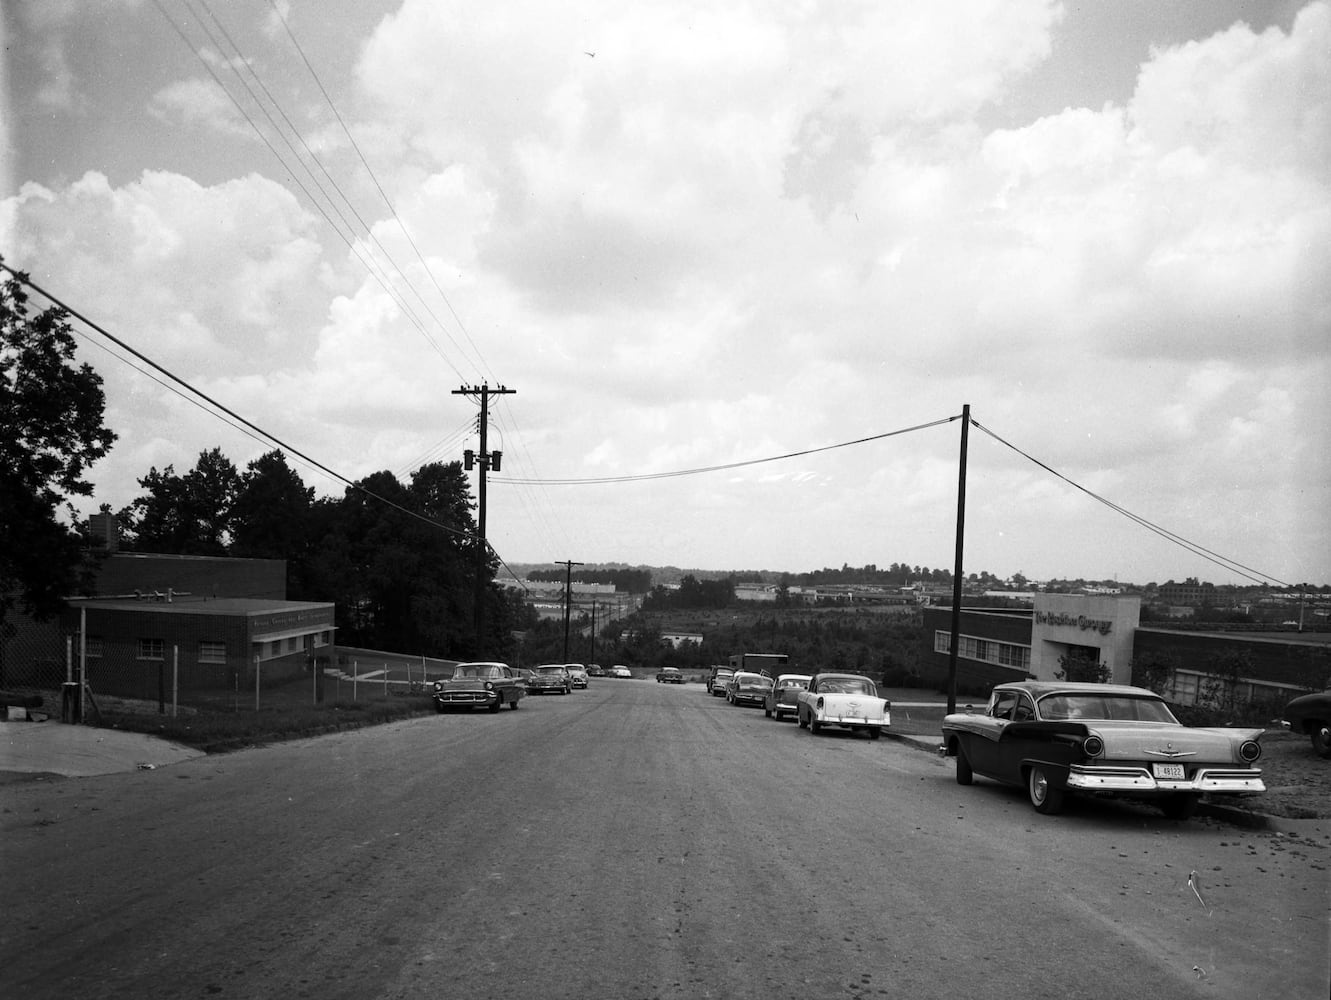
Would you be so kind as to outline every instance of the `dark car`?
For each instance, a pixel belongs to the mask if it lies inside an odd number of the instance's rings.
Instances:
[[[1251,766],[1261,757],[1260,729],[1194,728],[1180,724],[1161,697],[1150,690],[1122,685],[1027,681],[996,685],[984,714],[949,714],[942,720],[943,754],[956,756],[956,781],[969,786],[977,775],[1026,789],[1032,806],[1040,813],[1058,813],[1067,793],[1111,795],[1153,801],[1171,819],[1185,819],[1194,812],[1202,794],[1251,794],[1265,791],[1260,769]]]
[[[685,680],[684,676],[678,667],[663,667],[656,675],[656,682],[661,683],[683,684]]]
[[[1291,700],[1286,706],[1282,714],[1282,725],[1295,733],[1300,733],[1310,736],[1314,751],[1320,758],[1331,759],[1331,690],[1308,694]]]
[[[452,709],[465,709],[484,707],[495,713],[506,703],[513,709],[517,709],[520,700],[526,692],[524,679],[519,672],[500,662],[469,662],[456,665],[451,678],[434,682],[432,699],[436,712],[442,712]]]
[[[776,678],[765,699],[764,706],[766,717],[775,717],[779,722],[783,715],[797,716],[797,701],[799,692],[806,689],[811,679],[810,675],[794,674],[781,674]]]
[[[706,689],[712,696],[723,696],[727,694],[726,687],[734,672],[730,668],[718,667],[713,667],[706,683]]]
[[[545,664],[536,666],[527,682],[527,689],[530,694],[547,693],[557,693],[563,695],[571,693],[573,686],[572,678],[565,664]]]
[[[763,705],[772,684],[772,679],[768,676],[753,672],[737,671],[732,676],[727,685],[726,698],[732,705]]]
[[[592,663],[587,665],[586,671],[589,677],[604,677],[606,674],[604,669],[598,664]]]

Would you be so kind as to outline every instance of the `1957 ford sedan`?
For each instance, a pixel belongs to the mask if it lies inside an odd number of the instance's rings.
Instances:
[[[995,686],[984,714],[954,713],[943,717],[941,754],[956,757],[956,781],[969,786],[976,775],[1025,788],[1032,806],[1040,813],[1059,813],[1066,793],[1115,795],[1154,801],[1169,818],[1186,819],[1194,812],[1202,794],[1239,795],[1264,792],[1260,769],[1251,766],[1261,757],[1260,729],[1190,728],[1179,723],[1163,700],[1151,690],[1121,685],[1025,681]]]

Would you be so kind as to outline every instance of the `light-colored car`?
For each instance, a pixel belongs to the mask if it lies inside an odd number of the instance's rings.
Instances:
[[[530,694],[547,693],[569,694],[572,689],[572,679],[565,664],[543,664],[535,667],[527,682],[527,689]]]
[[[726,700],[734,705],[763,705],[771,687],[772,678],[758,673],[745,671],[737,671],[732,676],[727,686]]]
[[[628,667],[623,665],[613,665],[608,672],[608,676],[618,678],[632,678],[633,675]]]
[[[977,775],[1024,788],[1035,811],[1051,814],[1062,810],[1066,793],[1113,795],[1154,801],[1170,819],[1185,819],[1192,815],[1203,794],[1251,794],[1265,791],[1260,769],[1251,766],[1261,757],[1260,729],[1196,728],[1181,725],[1160,696],[1144,688],[1109,684],[1024,681],[995,686],[984,714],[958,713],[943,717],[941,753],[956,757],[956,781],[969,786]]]
[[[583,664],[579,663],[569,663],[564,665],[569,673],[573,688],[584,689],[588,688],[589,684],[588,673]]]
[[[799,692],[806,689],[811,679],[810,675],[796,674],[782,674],[777,676],[766,696],[764,704],[765,714],[768,718],[775,717],[779,722],[785,714],[795,718],[797,712],[797,700]]]
[[[879,697],[873,680],[861,675],[822,673],[812,676],[807,689],[798,692],[796,706],[798,724],[816,734],[825,727],[835,727],[868,734],[871,739],[878,739],[883,729],[890,725],[890,702]]]
[[[519,672],[500,662],[485,661],[460,663],[455,667],[451,678],[433,682],[432,699],[436,712],[483,707],[495,713],[506,703],[515,710],[526,691],[525,681]]]

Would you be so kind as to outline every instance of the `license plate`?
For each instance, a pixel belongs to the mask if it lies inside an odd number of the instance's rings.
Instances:
[[[1186,776],[1183,764],[1163,763],[1152,763],[1154,777],[1159,778],[1173,780],[1185,780]]]

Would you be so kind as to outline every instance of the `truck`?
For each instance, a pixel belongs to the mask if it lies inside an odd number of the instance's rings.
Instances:
[[[744,671],[762,674],[769,677],[775,677],[779,674],[785,672],[788,664],[788,658],[787,654],[769,653],[740,653],[729,656],[729,668],[734,672]]]

